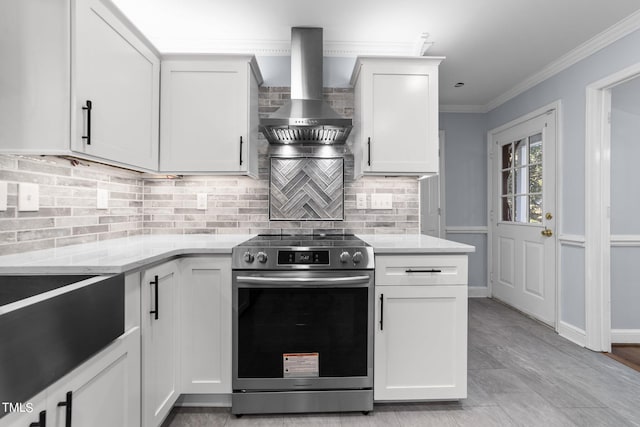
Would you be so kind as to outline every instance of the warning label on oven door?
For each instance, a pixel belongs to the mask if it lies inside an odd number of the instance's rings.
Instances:
[[[284,378],[303,377],[319,377],[319,353],[285,353],[283,356],[283,374]]]

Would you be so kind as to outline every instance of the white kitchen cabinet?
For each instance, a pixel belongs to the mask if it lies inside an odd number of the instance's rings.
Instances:
[[[20,0],[0,3],[0,24],[3,29],[1,74],[5,77],[0,82],[0,152],[9,153],[71,155],[144,170],[158,170],[159,75],[160,69],[159,54],[109,0]],[[87,101],[91,102],[91,127],[87,107]]]
[[[147,270],[142,274],[141,285],[141,318],[142,350],[142,427],[156,427],[160,425],[173,406],[180,393],[178,382],[179,378],[179,358],[180,340],[179,333],[180,329],[179,316],[179,274],[177,260],[172,260]]]
[[[162,59],[160,171],[174,173],[206,173],[243,174],[258,177],[258,87],[263,81],[254,56],[240,55],[172,55]]]
[[[140,425],[140,329],[136,327],[126,332],[107,347],[27,402],[32,405],[32,413],[11,413],[0,420],[0,425],[4,427],[25,427],[39,421],[39,412],[46,411],[46,427],[67,427],[67,403],[71,402],[71,418],[73,426],[110,427],[116,426],[135,427]]]
[[[182,351],[181,364],[182,392],[195,394],[202,393],[231,393],[231,353],[232,349],[231,328],[232,315],[231,310],[231,257],[227,255],[200,257],[188,257],[181,259],[181,279],[182,331],[181,335]]]
[[[429,400],[448,400],[466,398],[467,392],[467,298],[466,255],[446,256],[441,264],[437,264],[437,256],[414,256],[386,255],[376,257],[376,308],[375,313],[376,325],[374,351],[374,400],[379,401]],[[459,267],[458,279],[451,283],[451,274],[445,274],[442,285],[438,283],[438,275],[446,271],[453,264]]]
[[[439,166],[438,139],[438,67],[443,58],[439,57],[358,57],[350,82],[354,87],[354,127],[351,138],[352,150],[354,154],[354,173],[357,178],[365,174],[420,175],[430,173],[438,173]]]
[[[135,427],[140,425],[140,329],[136,327],[117,339],[113,344],[50,388],[47,397],[47,426],[56,427],[65,427],[69,416],[66,405],[71,402],[71,413],[72,425],[77,426],[108,427],[118,426],[127,427]]]

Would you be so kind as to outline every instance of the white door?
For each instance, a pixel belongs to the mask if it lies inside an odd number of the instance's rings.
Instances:
[[[427,235],[435,237],[440,237],[440,214],[439,175],[433,175],[420,180],[420,217],[421,233]]]
[[[555,202],[556,110],[551,111],[493,134],[491,140],[492,174],[491,210],[492,252],[491,280],[493,296],[522,311],[550,325],[555,326],[556,300],[556,244],[555,229],[556,219]]]

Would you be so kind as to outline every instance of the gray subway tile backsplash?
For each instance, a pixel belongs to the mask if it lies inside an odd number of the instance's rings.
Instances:
[[[259,180],[240,176],[185,176],[180,179],[160,179],[139,173],[83,160],[74,166],[67,158],[51,156],[0,155],[0,181],[8,181],[8,209],[0,212],[0,255],[58,247],[141,234],[234,234],[290,232],[309,233],[314,229],[337,229],[355,233],[417,233],[419,229],[419,204],[418,181],[413,177],[366,177],[353,182],[353,159],[346,146],[335,146],[330,151],[335,155],[345,156],[344,221],[269,221],[269,155],[283,156],[283,147],[271,146],[260,135],[259,144]],[[17,184],[21,182],[40,183],[40,210],[36,212],[17,212]],[[290,98],[289,87],[267,87],[260,89],[260,115],[264,117]],[[325,89],[325,98],[337,112],[349,118],[353,113],[353,92],[349,89]],[[355,209],[357,193],[366,193],[369,201],[372,193],[393,193],[393,210]],[[109,190],[109,208],[105,210],[96,208],[97,189]],[[208,209],[196,210],[196,193],[208,193]],[[299,155],[314,156],[326,153],[313,146],[303,146],[298,151]]]

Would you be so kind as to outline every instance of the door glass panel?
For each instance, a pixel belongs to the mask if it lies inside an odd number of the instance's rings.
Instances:
[[[543,180],[543,166],[542,162],[543,150],[543,134],[539,132],[525,138],[502,145],[501,184],[501,220],[511,222],[540,224],[542,220]]]

